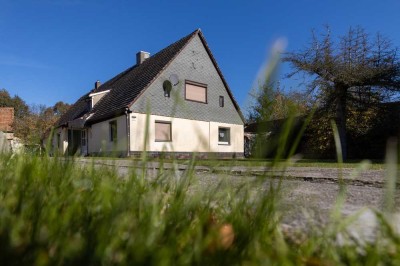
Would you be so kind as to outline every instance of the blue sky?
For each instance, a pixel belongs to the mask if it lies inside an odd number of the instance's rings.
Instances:
[[[257,74],[267,59],[269,50],[277,38],[286,38],[288,51],[300,49],[309,41],[311,28],[322,30],[324,25],[329,24],[333,34],[341,35],[351,26],[360,25],[373,34],[378,31],[390,38],[395,46],[400,46],[400,0],[365,0],[361,1],[329,0],[265,1],[257,0],[225,1],[211,0],[193,1],[189,0],[175,1],[77,0],[0,0],[0,88],[5,88],[13,95],[17,94],[30,104],[40,104],[51,105],[60,100],[72,103],[92,88],[96,79],[104,82],[118,73],[135,64],[135,53],[140,50],[148,51],[152,54],[196,29],[201,28],[216,59],[237,100],[243,108],[246,104],[249,90],[253,87]],[[296,88],[296,81],[282,80],[287,88]],[[290,69],[284,65],[279,69],[282,76]]]

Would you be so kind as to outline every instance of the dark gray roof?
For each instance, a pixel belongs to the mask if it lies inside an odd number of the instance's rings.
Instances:
[[[65,114],[64,113],[56,123],[56,127],[65,126],[66,126],[68,122],[80,117],[89,112],[89,107],[88,103],[89,93],[88,93],[83,96],[76,101],[68,110]]]
[[[108,85],[107,88],[111,91],[97,103],[93,110],[93,115],[88,119],[88,123],[93,123],[97,121],[107,119],[124,112],[144,89],[148,87],[151,83],[158,75],[184,47],[189,41],[198,31],[197,30],[167,47],[149,58],[139,65],[129,69],[114,82]]]
[[[62,115],[58,121],[56,123],[56,127],[63,126],[67,125],[68,122],[81,117],[86,114],[90,111],[88,101],[90,101],[89,93],[96,93],[104,91],[106,91],[109,86],[114,82],[122,75],[127,71],[124,71],[115,77],[111,79],[96,89],[94,89],[84,95],[80,98],[70,107],[66,113]]]
[[[92,93],[110,90],[94,107],[90,113],[92,114],[87,121],[87,124],[91,124],[111,118],[124,113],[125,111],[158,76],[195,35],[199,34],[202,41],[226,87],[231,98],[243,121],[244,119],[239,107],[232,94],[204,38],[204,37],[199,29],[165,48],[152,56],[139,65],[132,66],[100,86],[97,90],[93,90],[82,97],[72,106],[68,112],[61,117],[56,126],[63,126],[69,121],[73,120],[80,117],[89,112],[86,100],[91,92]]]

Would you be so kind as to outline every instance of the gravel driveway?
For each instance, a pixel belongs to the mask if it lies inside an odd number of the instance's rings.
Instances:
[[[222,179],[227,180],[234,185],[260,178],[260,176],[270,176],[264,180],[265,188],[272,182],[276,184],[282,179],[282,199],[283,221],[287,226],[304,228],[311,221],[324,224],[329,219],[332,208],[335,204],[339,190],[339,178],[341,172],[346,188],[346,199],[341,210],[345,216],[354,214],[361,210],[366,210],[360,216],[356,224],[360,224],[362,233],[367,235],[363,238],[370,237],[376,224],[376,218],[371,210],[375,209],[382,210],[385,193],[385,170],[370,170],[358,171],[354,169],[321,168],[313,167],[291,167],[283,170],[271,169],[260,167],[237,167],[229,168],[225,167],[213,168],[198,166],[196,172],[197,186],[204,187],[211,187],[217,185]],[[126,160],[107,161],[102,159],[94,161],[96,166],[115,166],[121,176],[125,175],[132,170],[132,161]],[[150,175],[158,171],[158,163],[150,163],[146,166]],[[397,187],[395,197],[397,211],[400,211],[400,191]],[[81,164],[92,163],[92,159],[78,159]],[[183,165],[178,165],[177,172],[183,172],[187,167]],[[172,164],[165,164],[164,168],[172,168]],[[397,223],[400,229],[400,218]]]

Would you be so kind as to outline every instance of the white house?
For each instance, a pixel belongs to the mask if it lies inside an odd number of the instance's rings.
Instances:
[[[64,154],[133,156],[140,155],[145,149],[152,156],[163,154],[181,157],[189,156],[194,152],[200,157],[214,156],[221,157],[243,157],[244,147],[244,119],[239,107],[212,54],[201,31],[197,30],[165,48],[152,56],[146,52],[137,53],[136,64],[103,84],[95,82],[95,88],[81,97],[57,122],[52,146]]]

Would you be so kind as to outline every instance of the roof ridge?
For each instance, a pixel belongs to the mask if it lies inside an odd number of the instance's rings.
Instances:
[[[159,54],[164,51],[169,49],[169,48],[186,39],[187,38],[189,39],[185,41],[187,42],[186,43],[195,35],[200,32],[201,32],[200,29],[196,29],[196,30],[189,34],[183,37],[167,46],[162,49],[153,55],[149,57],[149,59],[144,61],[144,63],[153,57]]]

